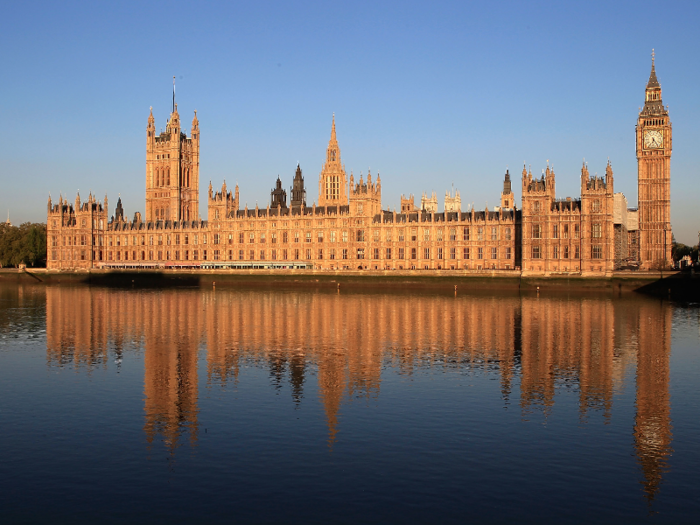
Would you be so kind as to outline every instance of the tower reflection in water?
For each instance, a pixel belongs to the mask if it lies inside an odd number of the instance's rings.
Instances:
[[[558,386],[578,389],[580,417],[585,419],[591,410],[601,411],[610,420],[614,392],[623,385],[626,372],[636,367],[636,414],[633,434],[637,457],[643,472],[642,486],[649,501],[656,495],[672,449],[669,386],[672,309],[667,303],[637,299],[590,299],[574,300],[540,297],[395,295],[211,291],[207,292],[174,290],[146,292],[60,287],[51,287],[46,290],[47,350],[49,365],[106,366],[110,350],[118,363],[124,352],[144,350],[145,433],[149,444],[159,437],[172,452],[187,439],[194,447],[198,434],[198,350],[206,344],[206,378],[209,383],[225,384],[237,380],[243,361],[268,369],[273,384],[279,387],[288,381],[294,404],[303,403],[305,383],[316,374],[331,444],[340,430],[338,417],[343,403],[358,396],[379,396],[383,365],[407,374],[428,365],[499,373],[503,398],[509,404],[516,384],[522,413],[552,410]]]

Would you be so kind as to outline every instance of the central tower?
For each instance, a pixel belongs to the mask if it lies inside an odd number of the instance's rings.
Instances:
[[[348,205],[347,186],[346,174],[340,159],[340,151],[336,137],[335,121],[333,116],[331,135],[327,151],[327,156],[319,178],[319,206],[329,206]]]
[[[173,221],[193,221],[199,219],[198,201],[199,191],[199,127],[196,111],[192,122],[191,134],[189,138],[181,129],[177,105],[173,102],[173,110],[167,123],[166,130],[157,136],[152,109],[148,119],[147,132],[146,187],[146,221],[151,222],[168,220]]]
[[[655,71],[654,54],[652,51],[652,63],[650,77],[646,87],[645,104],[638,117],[636,128],[636,153],[638,161],[638,196],[641,269],[662,269],[670,266],[672,259],[671,253],[672,235],[670,217],[670,164],[672,148],[672,129],[667,109],[663,106],[660,86]]]

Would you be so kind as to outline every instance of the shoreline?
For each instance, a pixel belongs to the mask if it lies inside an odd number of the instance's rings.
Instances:
[[[309,288],[391,291],[416,290],[471,292],[507,291],[520,292],[613,293],[617,294],[634,292],[673,298],[700,298],[700,278],[688,272],[669,271],[641,272],[614,272],[608,276],[563,275],[549,276],[524,275],[520,272],[479,271],[465,272],[445,270],[350,270],[334,271],[312,270],[195,270],[117,270],[61,271],[31,268],[26,270],[0,269],[0,284],[7,282],[41,285],[76,284],[117,288],[131,288],[224,287],[282,289]]]

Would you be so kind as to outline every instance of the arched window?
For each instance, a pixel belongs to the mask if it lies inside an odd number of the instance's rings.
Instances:
[[[154,186],[156,186],[156,188],[159,184],[159,171],[157,168],[155,171]]]
[[[168,167],[167,172],[167,186],[170,186],[170,170]]]

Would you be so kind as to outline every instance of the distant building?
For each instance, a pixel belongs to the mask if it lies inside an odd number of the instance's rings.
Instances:
[[[428,213],[434,213],[438,212],[438,201],[436,193],[433,191],[431,197],[428,197],[426,193],[424,192],[421,198],[421,210]]]
[[[445,212],[461,212],[461,198],[459,190],[456,190],[454,196],[448,190],[445,195],[444,208]]]

